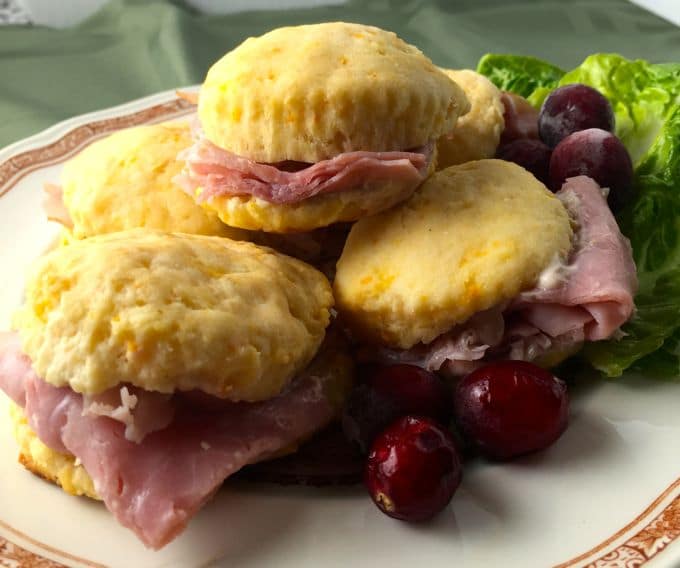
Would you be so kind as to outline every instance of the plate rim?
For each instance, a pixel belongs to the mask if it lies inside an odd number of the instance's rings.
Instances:
[[[197,85],[164,91],[111,107],[68,118],[31,136],[15,142],[0,150],[0,198],[9,193],[23,177],[40,168],[62,163],[94,141],[121,128],[170,120],[188,115],[196,107],[176,95],[178,91],[199,89]],[[680,538],[680,477],[669,486],[642,512],[613,535],[585,552],[555,566],[555,568],[574,568],[578,566],[602,566],[615,565],[632,554],[640,567],[648,563]],[[38,566],[53,568],[63,566],[58,562],[73,562],[89,568],[101,568],[102,565],[44,544],[16,529],[0,519],[0,560],[21,561],[21,566]],[[8,534],[13,536],[20,542],[15,542]]]

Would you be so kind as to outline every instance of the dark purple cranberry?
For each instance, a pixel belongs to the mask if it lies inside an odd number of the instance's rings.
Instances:
[[[438,376],[416,366],[404,364],[380,367],[365,376],[364,383],[357,386],[351,393],[342,418],[343,429],[349,440],[356,443],[363,452],[367,452],[373,440],[385,427],[396,419],[407,414],[411,414],[430,417],[444,423],[449,422],[451,415],[449,390]]]
[[[538,119],[539,111],[534,108],[527,100],[519,95],[508,92],[503,92],[501,96],[501,101],[504,108],[504,129],[501,135],[501,146],[515,140],[525,138],[538,139]]]
[[[557,192],[567,178],[582,175],[591,177],[602,187],[609,189],[607,200],[612,211],[617,212],[633,198],[633,169],[630,157],[624,145],[616,136],[604,130],[594,128],[574,133],[562,140],[553,151],[550,161],[549,174],[551,188]]]
[[[504,460],[546,448],[558,439],[567,427],[569,402],[565,383],[546,370],[531,363],[520,361],[500,361],[483,366],[469,374],[457,384],[454,393],[454,412],[456,420],[463,434],[482,454],[495,459]]]
[[[518,164],[530,172],[538,179],[546,185],[549,183],[549,167],[551,155],[551,150],[540,140],[526,138],[515,140],[499,148],[497,154],[498,158]]]
[[[538,128],[540,137],[549,147],[554,148],[563,139],[575,132],[593,128],[599,128],[613,133],[615,121],[614,114],[610,103],[600,92],[593,88],[582,84],[570,84],[555,89],[545,100],[540,111],[538,119]]]
[[[405,416],[391,425],[375,439],[368,457],[365,472],[365,484],[372,499],[385,514],[398,519],[409,521],[424,521],[433,517],[447,506],[461,481],[462,475],[461,461],[454,441],[449,431],[428,418]]]

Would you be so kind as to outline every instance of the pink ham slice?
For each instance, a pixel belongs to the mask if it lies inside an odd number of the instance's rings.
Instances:
[[[177,402],[175,418],[167,428],[148,434],[140,444],[125,439],[125,425],[107,417],[97,417],[83,412],[83,397],[67,388],[53,387],[35,375],[26,356],[22,354],[17,338],[8,334],[0,338],[0,387],[18,403],[24,402],[29,422],[43,442],[55,449],[78,457],[92,478],[97,492],[120,523],[133,530],[146,545],[155,549],[161,548],[182,532],[191,518],[229,476],[247,464],[262,460],[310,435],[332,419],[335,410],[324,394],[323,384],[328,378],[302,373],[288,391],[273,399],[257,403],[222,403],[218,411],[210,412],[181,400]],[[16,386],[19,381],[24,385],[24,397]]]
[[[622,235],[599,186],[590,177],[578,176],[567,180],[558,194],[577,226],[574,249],[564,279],[549,287],[537,287],[521,294],[503,312],[490,310],[477,315],[426,345],[418,345],[406,351],[376,350],[367,358],[385,363],[406,362],[455,376],[466,374],[486,361],[503,358],[532,360],[555,351],[562,351],[586,341],[597,341],[613,337],[634,312],[633,296],[637,290],[638,282],[629,241]]]
[[[429,370],[441,370],[452,376],[464,375],[476,368],[485,356],[490,347],[498,345],[502,341],[504,333],[503,315],[501,309],[491,309],[476,314],[466,322],[441,335],[429,344],[419,344],[407,350],[397,350],[386,348],[375,348],[371,347],[359,352],[359,359],[376,360],[383,364],[411,364],[420,366]]]
[[[63,200],[63,194],[62,187],[58,185],[50,183],[45,183],[43,187],[45,194],[45,198],[43,202],[43,208],[48,219],[60,223],[65,227],[71,229],[73,228],[73,222]]]
[[[218,196],[249,195],[277,204],[292,204],[319,195],[360,188],[366,184],[378,181],[391,181],[414,189],[425,179],[432,156],[432,144],[413,151],[373,152],[362,151],[343,153],[333,158],[312,164],[297,164],[296,171],[288,171],[290,163],[280,165],[259,163],[219,148],[201,136],[192,147],[178,156],[186,162],[185,171],[174,179],[189,195],[194,196],[197,188],[203,189],[197,200],[205,201]]]
[[[172,423],[175,412],[175,401],[171,395],[162,393],[145,391],[137,387],[125,385],[119,388],[113,388],[98,395],[83,397],[83,413],[94,417],[105,416],[119,422],[125,426],[124,436],[127,440],[139,443],[151,432],[162,430]]]
[[[0,390],[4,391],[17,405],[24,407],[26,403],[26,393],[25,382],[27,378],[33,375],[30,359],[23,353],[19,336],[13,332],[0,332]]]
[[[610,338],[630,317],[634,309],[633,295],[637,290],[638,282],[629,241],[622,235],[599,187],[595,181],[585,175],[567,179],[558,195],[579,227],[577,248],[571,262],[575,268],[564,282],[557,286],[545,289],[537,288],[521,294],[513,309],[521,309],[528,321],[538,328],[549,332],[554,329],[569,331],[579,327],[583,327],[585,340],[594,341]]]

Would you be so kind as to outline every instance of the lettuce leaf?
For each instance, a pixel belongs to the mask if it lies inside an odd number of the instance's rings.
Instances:
[[[559,85],[574,83],[583,83],[595,88],[608,98],[613,107],[616,118],[616,133],[628,149],[634,164],[638,163],[657,136],[667,117],[668,112],[679,102],[680,92],[680,64],[651,64],[642,60],[629,60],[617,54],[596,54],[587,57],[580,66],[564,75],[559,81]]]
[[[565,72],[558,67],[535,57],[497,54],[486,54],[479,61],[477,71],[491,80],[499,89],[516,93],[524,97],[529,97],[537,88],[547,88],[548,92],[554,88]]]
[[[636,370],[657,376],[680,377],[680,105],[675,104],[654,142],[640,162],[635,171],[635,184],[638,196],[632,205],[619,216],[618,220],[622,230],[631,240],[640,282],[640,290],[635,300],[637,309],[635,316],[622,329],[627,335],[620,340],[594,343],[587,346],[583,352],[592,365],[609,376],[618,376],[633,363]]]
[[[635,316],[622,328],[625,335],[622,339],[591,343],[584,348],[582,356],[598,370],[610,377],[620,376],[627,368],[651,376],[678,379],[680,375],[680,63],[652,64],[639,60],[628,60],[617,54],[595,54],[586,58],[582,65],[551,82],[544,71],[551,65],[532,58],[492,55],[483,57],[477,70],[489,77],[499,87],[526,96],[537,108],[553,88],[560,85],[577,82],[592,86],[604,94],[612,104],[616,118],[616,132],[628,149],[635,165],[636,199],[617,218],[623,233],[631,239],[641,287],[635,299],[637,310]],[[535,79],[527,77],[534,68],[539,70]]]

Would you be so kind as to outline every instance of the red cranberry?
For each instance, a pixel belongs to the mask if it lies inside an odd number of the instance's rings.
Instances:
[[[451,433],[428,418],[407,416],[396,421],[375,439],[368,457],[365,473],[365,484],[374,502],[385,514],[398,519],[410,521],[423,521],[431,518],[447,506],[461,481],[462,475],[461,462]]]
[[[469,374],[457,384],[454,394],[454,411],[457,422],[464,436],[488,457],[502,460],[546,448],[559,438],[566,428],[568,420],[568,397],[565,383],[546,370],[533,364],[521,361],[501,361],[486,365]]]
[[[634,198],[634,172],[631,159],[625,146],[614,134],[601,129],[592,128],[574,133],[563,139],[554,150],[550,158],[549,175],[551,188],[556,192],[568,178],[583,175],[593,178],[600,186],[609,188],[607,200],[612,211],[618,212]]]
[[[354,389],[350,396],[343,415],[343,430],[350,441],[355,442],[365,454],[368,450],[373,440],[385,427],[398,418],[407,414],[427,416],[444,423],[450,420],[451,413],[449,401],[450,397],[449,389],[438,376],[416,366],[403,364],[378,368],[365,376],[365,382]]]
[[[602,129],[610,132],[614,131],[615,119],[612,107],[607,98],[594,88],[581,84],[570,84],[555,89],[545,100],[541,108],[538,120],[539,137],[551,148],[555,148],[564,138],[576,132],[594,128]]]
[[[549,167],[551,155],[551,149],[539,140],[526,138],[516,140],[500,147],[497,152],[497,157],[503,160],[513,162],[521,166],[533,174],[538,180],[547,185],[549,182]]]

